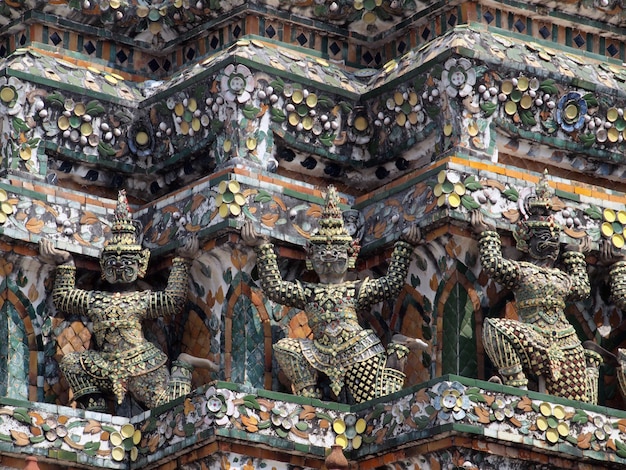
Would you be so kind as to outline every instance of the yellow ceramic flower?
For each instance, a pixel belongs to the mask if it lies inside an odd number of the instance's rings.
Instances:
[[[350,443],[353,449],[361,448],[362,442],[362,435],[367,428],[367,424],[364,418],[358,418],[353,414],[347,414],[342,418],[338,418],[333,421],[333,429],[337,435],[335,439],[335,444],[340,445],[345,449]]]
[[[455,171],[451,171],[441,170],[438,175],[438,181],[433,190],[435,197],[437,197],[437,205],[441,207],[446,204],[453,208],[457,208],[461,203],[461,199],[466,191],[465,185],[460,180],[460,175]]]
[[[624,245],[624,231],[626,224],[626,210],[622,210],[617,212],[612,209],[608,208],[603,210],[603,222],[601,226],[601,230],[602,234],[605,238],[610,239],[612,244],[617,248],[622,248]]]
[[[552,406],[550,403],[544,402],[539,405],[540,414],[537,418],[536,423],[538,429],[545,432],[545,437],[548,442],[555,444],[560,438],[564,438],[568,436],[570,431],[569,424],[563,420],[565,413],[563,406],[559,405]]]
[[[139,429],[135,429],[132,424],[125,424],[120,429],[120,431],[110,433],[109,441],[112,447],[111,454],[114,461],[122,461],[126,456],[126,451],[129,451],[131,461],[135,461],[138,456],[138,450],[137,446],[141,440],[141,432]]]
[[[4,189],[0,189],[0,224],[4,224],[8,219],[9,215],[13,214],[14,210],[13,206],[8,202],[8,194]]]
[[[225,180],[220,182],[218,189],[218,194],[216,198],[216,203],[220,216],[224,218],[228,216],[228,215],[239,216],[246,202],[246,198],[241,192],[241,188],[239,182],[233,180],[229,181]]]

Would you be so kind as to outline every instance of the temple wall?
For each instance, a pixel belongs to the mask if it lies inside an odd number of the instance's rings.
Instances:
[[[487,381],[498,372],[484,350],[483,331],[486,318],[519,319],[513,292],[494,281],[480,264],[478,244],[471,228],[472,214],[481,213],[500,234],[505,259],[521,259],[514,236],[518,223],[532,216],[526,203],[545,174],[562,248],[590,240],[585,259],[592,289],[589,298],[567,304],[565,312],[580,341],[591,341],[615,355],[626,343],[623,314],[610,296],[610,264],[601,255],[607,246],[620,253],[626,239],[626,117],[626,15],[623,2],[611,0],[554,2],[373,0],[258,1],[0,0],[0,468],[23,468],[28,454],[43,468],[132,468],[237,470],[322,468],[331,444],[342,444],[351,468],[396,470],[466,468],[485,470],[626,468],[626,417],[617,379],[620,365],[609,357],[600,368],[598,405],[589,405],[544,394],[544,383],[532,376],[527,391]],[[351,405],[296,396],[271,347],[282,338],[312,338],[305,312],[270,301],[261,288],[256,252],[242,241],[241,230],[247,222],[274,243],[282,279],[315,282],[315,274],[305,267],[307,241],[318,227],[329,185],[337,187],[348,231],[360,241],[360,257],[350,279],[379,278],[387,272],[394,243],[415,223],[421,230],[401,293],[357,315],[387,346],[395,332],[422,339],[429,347],[408,354],[405,390],[364,404]],[[42,238],[74,256],[79,288],[101,289],[99,254],[111,236],[117,192],[124,188],[152,261],[140,289],[164,290],[176,251],[195,235],[201,247],[191,266],[188,298],[180,314],[144,322],[144,333],[172,360],[182,353],[213,360],[220,371],[193,370],[191,394],[149,412],[128,397],[119,405],[108,399],[106,412],[80,411],[58,364],[67,354],[96,348],[92,325],[85,315],[60,315],[51,299],[55,270],[37,255]]]

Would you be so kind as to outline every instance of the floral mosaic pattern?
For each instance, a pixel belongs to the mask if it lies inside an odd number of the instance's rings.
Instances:
[[[140,452],[148,454],[180,440],[181,437],[190,437],[210,425],[215,425],[223,429],[242,429],[249,433],[254,433],[324,446],[334,443],[332,433],[328,433],[337,413],[318,409],[311,406],[280,402],[209,386],[203,393],[192,400],[187,399],[184,404],[172,409],[163,415],[149,419],[143,427],[145,434]],[[173,430],[169,424],[173,422],[177,424]]]
[[[283,190],[278,186],[259,188],[257,183],[242,176],[233,175],[228,179],[206,180],[196,185],[192,194],[180,194],[168,201],[160,202],[158,210],[149,206],[136,214],[144,226],[144,244],[149,248],[165,247],[178,237],[186,234],[210,229],[226,220],[234,227],[241,225],[245,219],[253,220],[259,231],[266,233],[279,229],[284,236],[296,243],[301,243],[314,228],[311,222],[319,208],[318,204],[282,194]],[[446,215],[461,221],[467,221],[470,211],[479,209],[492,219],[506,225],[515,224],[525,214],[521,200],[530,194],[528,183],[511,179],[505,184],[495,179],[481,178],[463,169],[447,168],[428,178],[419,178],[411,186],[386,199],[368,204],[361,208],[365,222],[362,244],[366,244],[393,236],[406,224],[452,210]],[[14,230],[14,235],[29,240],[31,236],[45,236],[75,244],[76,248],[95,253],[104,241],[107,217],[100,208],[85,208],[81,210],[62,203],[48,203],[45,197],[34,199],[0,188],[0,226]],[[593,204],[582,204],[573,200],[561,199],[557,204],[556,220],[563,228],[566,236],[576,239],[589,236],[592,242],[610,241],[617,249],[623,247],[626,212],[615,207],[603,208]]]
[[[190,198],[166,205],[157,213],[151,213],[140,216],[145,228],[144,244],[151,247],[164,246],[180,235],[189,232],[196,232],[203,228],[206,229],[225,220],[232,219],[237,224],[242,224],[245,219],[249,219],[256,223],[258,231],[267,232],[279,228],[287,235],[292,237],[305,236],[314,228],[304,220],[312,205],[290,198],[286,198],[261,189],[249,187],[234,179],[221,181],[214,186],[207,182],[197,187],[197,192]]]
[[[14,445],[17,452],[23,452],[27,449],[48,450],[49,457],[62,460],[82,453],[85,459],[107,459],[111,468],[127,468],[128,462],[136,459],[138,455],[136,444],[141,440],[141,432],[131,424],[117,425],[77,416],[68,407],[69,415],[56,414],[23,407],[3,406],[0,410],[0,441]]]
[[[491,143],[492,124],[540,133],[546,137],[593,146],[594,151],[620,151],[625,131],[624,107],[614,101],[610,107],[601,95],[534,76],[493,71],[482,61],[454,56],[407,81],[397,80],[450,46],[447,36],[388,64],[365,86],[323,60],[294,51],[269,47],[255,39],[239,41],[231,52],[216,53],[194,68],[174,76],[170,82],[139,89],[109,71],[87,69],[31,51],[21,50],[7,62],[8,71],[30,72],[60,82],[62,75],[72,87],[84,88],[109,95],[110,99],[87,99],[76,91],[52,90],[9,76],[0,81],[0,106],[7,116],[1,124],[8,138],[2,152],[12,169],[40,172],[41,142],[54,142],[61,152],[86,161],[105,161],[120,168],[129,163],[145,170],[156,164],[166,168],[182,148],[207,148],[213,166],[234,158],[250,159],[271,170],[288,163],[325,178],[344,178],[351,167],[377,158],[381,164],[370,177],[383,180],[411,168],[412,162],[400,158],[393,160],[402,148],[430,138],[439,151],[455,144],[485,150]],[[454,217],[463,219],[468,211],[481,208],[491,216],[514,224],[523,214],[516,201],[525,186],[477,180],[475,175],[449,171],[438,174],[436,182],[424,181],[430,192],[422,185],[395,198],[366,208],[366,240],[390,236],[404,223],[441,209],[452,209]],[[226,218],[251,218],[267,231],[282,225],[295,237],[310,233],[303,216],[309,206],[296,203],[293,212],[287,212],[288,203],[270,192],[241,185],[238,191],[215,188],[207,195],[194,194],[191,203],[173,203],[152,219],[147,219],[147,241],[152,247],[162,246],[181,229],[195,231]],[[26,202],[4,204],[0,219],[26,233],[63,235],[84,246],[101,243],[100,235],[92,235],[77,213],[63,221],[50,211],[54,219],[36,220],[34,211],[49,212],[44,206]],[[619,248],[623,244],[621,208],[611,207],[616,220],[609,220],[601,207],[570,203],[557,217],[567,235],[575,238],[589,234],[596,243],[605,238]],[[302,148],[314,148],[327,162],[321,169],[317,155],[291,163],[289,154],[274,161],[275,136]],[[487,45],[495,55],[515,56],[520,46],[496,35],[491,42],[473,43],[479,56]],[[550,64],[560,59],[573,70],[579,65],[571,57],[559,58],[545,49],[531,43],[529,56]],[[155,177],[156,193],[185,173],[178,168]],[[254,69],[255,60],[289,72],[289,79],[273,77]],[[368,98],[367,107],[354,104],[371,87],[385,86],[393,80],[394,85],[379,96]],[[586,67],[611,81],[612,88],[621,86],[618,69]],[[132,114],[122,101],[139,103],[148,96],[153,101],[150,109]],[[221,63],[232,53],[241,61],[222,67]],[[61,165],[60,173],[73,170],[71,165]],[[147,190],[144,182],[135,191]],[[338,92],[328,93],[328,84]],[[374,214],[385,214],[374,222]]]
[[[111,425],[77,417],[51,414],[25,408],[7,407],[0,408],[0,439],[19,447],[31,446],[58,449],[57,458],[63,458],[60,449],[116,462],[137,461],[137,465],[145,465],[156,452],[178,452],[188,446],[192,447],[216,434],[225,438],[236,435],[238,439],[263,442],[279,439],[323,449],[337,442],[347,450],[358,451],[363,444],[371,444],[381,451],[400,437],[404,442],[424,438],[424,432],[447,423],[456,423],[474,426],[485,434],[506,441],[517,435],[525,436],[535,447],[549,449],[559,445],[576,449],[584,459],[594,459],[601,455],[616,462],[626,459],[626,420],[587,410],[574,403],[551,403],[538,394],[535,399],[467,385],[455,380],[443,381],[355,412],[330,410],[321,406],[299,405],[270,396],[266,397],[222,387],[217,383],[196,391],[157,415],[149,415],[137,423]]]
[[[107,215],[97,215],[89,209],[101,212],[101,208],[71,208],[61,203],[50,203],[37,199],[25,198],[4,189],[0,189],[0,226],[13,229],[15,235],[44,236],[57,240],[70,241],[80,247],[92,249],[94,247],[101,246],[104,241]]]
[[[17,50],[7,62],[6,69],[60,83],[56,91],[9,76],[0,82],[0,106],[11,119],[3,121],[3,130],[11,135],[1,153],[10,158],[12,168],[41,172],[37,155],[42,142],[51,142],[74,159],[106,161],[127,172],[129,164],[146,170],[156,164],[173,170],[153,179],[153,194],[185,178],[175,165],[182,150],[208,148],[208,159],[198,165],[200,171],[236,158],[248,159],[273,172],[280,164],[318,176],[340,179],[356,171],[365,179],[385,180],[411,169],[415,163],[400,156],[402,151],[428,140],[432,154],[457,146],[489,152],[494,144],[494,125],[519,135],[529,131],[559,148],[575,143],[606,156],[621,154],[626,130],[625,103],[609,99],[599,91],[591,91],[547,78],[493,69],[487,60],[492,57],[505,57],[518,62],[527,57],[548,70],[560,68],[581,74],[591,83],[602,82],[607,89],[618,90],[625,85],[621,70],[606,64],[588,66],[577,63],[575,57],[557,55],[537,44],[523,45],[497,35],[481,37],[480,42],[468,32],[460,32],[433,40],[428,46],[389,62],[366,84],[323,59],[287,49],[272,47],[257,39],[240,39],[231,50],[219,52],[163,83],[157,82],[137,86],[111,71],[86,68],[33,51]],[[435,59],[459,40],[476,50],[476,58],[452,57],[438,63]],[[292,162],[296,154],[285,153],[274,159],[277,137],[305,153],[314,148],[316,154]],[[110,99],[90,99],[80,92],[85,89],[100,93]],[[282,71],[281,78],[258,70],[256,64]],[[433,67],[416,75],[414,69],[429,60]],[[455,204],[463,195],[448,197]]]
[[[372,432],[377,435],[380,441],[405,432],[412,428],[423,429],[438,422],[479,423],[485,426],[487,435],[490,429],[498,433],[509,433],[526,435],[533,438],[535,446],[548,448],[560,442],[581,449],[614,452],[621,457],[626,456],[624,452],[625,424],[624,420],[617,420],[609,424],[602,415],[584,411],[571,406],[561,405],[498,393],[486,392],[474,387],[468,387],[458,382],[447,382],[443,381],[427,391],[422,390],[410,398],[405,409],[410,409],[401,423],[396,422],[392,416],[385,415],[375,423]]]

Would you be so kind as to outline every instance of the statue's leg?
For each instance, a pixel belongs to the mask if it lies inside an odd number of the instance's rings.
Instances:
[[[524,362],[521,355],[519,354],[520,344],[515,344],[515,334],[522,333],[515,330],[522,327],[520,323],[506,320],[492,319],[487,318],[483,325],[483,344],[488,356],[497,368],[504,380],[504,384],[517,387],[523,388],[527,387],[528,380],[524,373]]]
[[[214,371],[220,370],[218,365],[208,359],[196,357],[185,353],[181,353],[176,361],[173,361],[172,365],[171,374],[165,365],[156,370],[127,380],[127,388],[134,398],[142,403],[147,407],[151,409],[190,393],[192,385],[192,372],[195,367],[208,369]]]
[[[585,341],[583,344],[586,366],[587,389],[588,403],[597,404],[598,400],[598,391],[600,371],[600,367],[605,362],[614,365],[616,362],[616,357],[610,352],[603,348],[598,344],[592,341]]]
[[[589,402],[593,404],[597,404],[598,398],[598,392],[600,368],[603,363],[609,364],[613,366],[619,365],[616,356],[593,341],[585,341],[583,344],[584,352],[586,360],[586,366]],[[618,382],[620,372],[618,370]]]
[[[382,378],[384,374],[387,358],[386,353],[382,352],[374,356],[354,364],[346,371],[345,378],[345,385],[356,402],[359,403],[379,397],[381,393]]]
[[[318,386],[318,371],[310,365],[304,356],[298,339],[288,338],[284,338],[273,345],[275,357],[281,369],[291,382],[293,393],[299,395],[315,398],[321,398],[322,394]]]
[[[162,366],[148,373],[127,378],[127,390],[133,398],[143,404],[149,409],[155,408],[155,407],[170,401],[169,392],[170,374],[166,365]]]
[[[589,381],[585,351],[581,344],[576,345],[578,346],[572,347],[562,346],[561,350],[563,354],[563,358],[560,362],[560,374],[555,377],[554,374],[545,373],[546,387],[546,392],[549,394],[579,401],[589,402],[594,399],[593,390],[589,390]],[[596,384],[593,389],[598,389]]]
[[[60,368],[66,379],[74,395],[74,399],[85,409],[92,411],[106,412],[107,410],[104,392],[108,392],[111,388],[110,384],[102,380],[96,378],[86,373],[81,362],[81,355],[78,351],[64,356],[59,364]]]
[[[401,390],[404,385],[406,376],[402,371],[395,368],[388,367],[389,363],[389,358],[385,352],[382,352],[365,360],[353,364],[347,371],[345,377],[345,383],[347,388],[354,399],[358,403],[384,396],[395,392]],[[390,345],[387,353],[396,354],[397,349]],[[403,354],[407,355],[408,351]]]
[[[151,409],[188,394],[191,392],[192,372],[194,367],[185,361],[176,360],[172,364],[171,374],[165,365],[149,373],[127,379],[127,386],[128,392],[138,401],[144,404],[147,408]]]
[[[191,386],[192,372],[194,367],[188,363],[178,360],[172,363],[170,378],[168,385],[168,402],[179,397],[187,395],[191,392]]]

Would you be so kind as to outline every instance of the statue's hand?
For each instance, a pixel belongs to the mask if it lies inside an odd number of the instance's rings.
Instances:
[[[591,248],[591,240],[586,236],[580,240],[580,243],[573,243],[565,245],[565,251],[584,253],[590,252]]]
[[[70,253],[66,251],[55,248],[52,242],[45,238],[41,238],[39,245],[39,258],[46,263],[58,265],[67,264],[73,265],[73,259]]]
[[[495,225],[490,221],[485,220],[484,216],[480,210],[473,210],[470,215],[470,221],[472,229],[474,233],[479,234],[485,231],[495,231]]]
[[[417,224],[413,224],[403,230],[401,236],[401,240],[402,240],[412,245],[417,245],[421,240],[422,242],[422,237],[421,230]]]
[[[604,265],[611,265],[616,262],[626,260],[626,253],[622,250],[617,248],[608,240],[603,240],[600,244],[599,257],[600,263]]]
[[[267,237],[262,236],[257,233],[254,227],[250,221],[246,221],[241,229],[241,237],[243,242],[247,245],[252,247],[259,246],[263,244],[268,242]]]
[[[197,257],[199,250],[199,242],[197,236],[194,234],[187,238],[184,244],[177,249],[177,255],[183,258],[191,260],[195,259]]]

